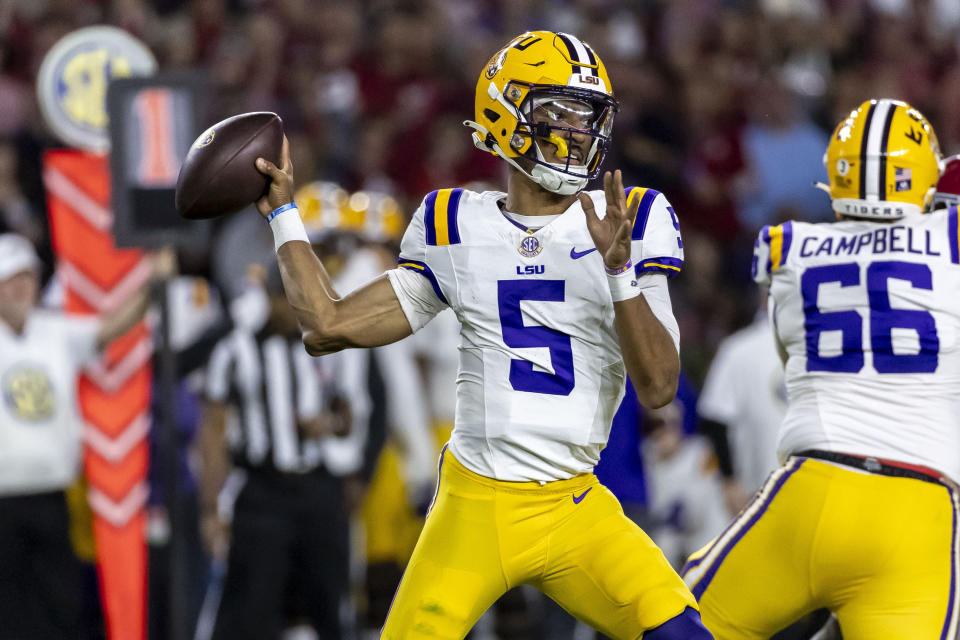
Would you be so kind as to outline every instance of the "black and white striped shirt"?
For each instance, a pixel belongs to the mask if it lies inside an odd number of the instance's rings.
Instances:
[[[241,328],[237,328],[215,346],[207,371],[206,394],[209,401],[234,404],[238,412],[239,429],[228,430],[228,440],[234,464],[242,468],[271,470],[287,473],[303,473],[317,468],[323,460],[322,441],[303,436],[297,422],[318,417],[326,408],[332,384],[322,373],[315,360],[306,353],[299,338],[263,332],[255,334]]]

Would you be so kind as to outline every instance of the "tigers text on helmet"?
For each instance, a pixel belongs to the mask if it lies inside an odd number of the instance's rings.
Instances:
[[[475,100],[475,121],[466,120],[463,124],[474,129],[473,140],[478,148],[499,156],[548,191],[567,196],[581,191],[589,180],[596,177],[609,145],[614,116],[618,108],[605,66],[589,45],[569,34],[544,31],[531,31],[518,36],[492,57],[479,76]],[[528,171],[517,159],[521,157],[533,165]],[[555,155],[557,161],[548,160],[548,155]]]
[[[830,196],[836,215],[869,219],[894,220],[910,214],[921,213],[929,201],[939,174],[940,150],[933,128],[922,114],[905,102],[886,99],[865,101],[835,128],[823,160],[829,177],[829,185],[824,185]]]
[[[931,210],[960,205],[960,154],[949,157],[943,160],[941,174],[937,182],[930,206]]]

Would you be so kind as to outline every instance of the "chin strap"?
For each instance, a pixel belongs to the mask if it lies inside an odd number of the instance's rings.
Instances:
[[[526,170],[512,158],[506,154],[489,131],[477,122],[465,120],[464,125],[475,130],[472,135],[473,142],[478,149],[493,153],[503,159],[527,177],[547,190],[560,195],[570,195],[580,192],[585,186],[589,180],[585,177],[562,176],[537,163],[530,172]]]

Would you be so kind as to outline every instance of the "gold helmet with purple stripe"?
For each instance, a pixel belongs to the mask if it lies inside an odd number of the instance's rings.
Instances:
[[[940,150],[936,135],[928,120],[918,111],[905,102],[887,99],[865,101],[836,127],[824,156],[824,162],[829,178],[829,185],[821,185],[830,195],[834,212],[847,217],[893,220],[909,214],[921,213],[929,202],[939,175]]]

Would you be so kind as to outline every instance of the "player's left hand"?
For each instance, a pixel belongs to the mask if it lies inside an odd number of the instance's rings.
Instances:
[[[606,216],[601,219],[597,214],[592,200],[587,193],[581,192],[578,197],[586,215],[587,227],[596,247],[603,258],[605,266],[609,269],[619,269],[631,259],[631,238],[634,220],[637,214],[639,202],[632,207],[628,207],[620,169],[612,174],[608,171],[604,173],[604,188],[606,199]]]

